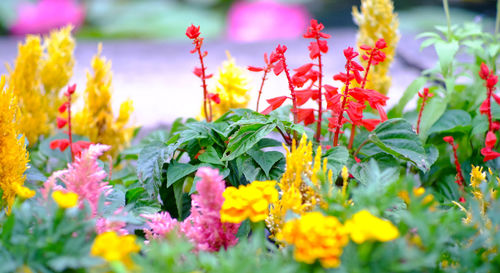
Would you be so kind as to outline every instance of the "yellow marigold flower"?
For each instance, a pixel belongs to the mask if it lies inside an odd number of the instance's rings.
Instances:
[[[6,79],[3,75],[0,79],[0,156],[0,193],[1,197],[0,204],[0,208],[5,208],[9,214],[16,195],[19,193],[19,188],[23,186],[25,179],[24,173],[27,168],[27,164],[29,160],[28,154],[26,150],[25,140],[24,136],[20,136],[19,120],[20,120],[18,104],[11,87],[5,89]]]
[[[254,181],[253,183],[246,185],[241,185],[237,188],[233,187],[227,187],[223,194],[224,200],[220,213],[222,222],[239,223],[248,218],[253,222],[256,222],[264,220],[269,216],[269,205],[278,199],[278,191],[275,189],[276,181]]]
[[[94,256],[98,256],[109,262],[119,261],[129,268],[132,268],[134,265],[131,259],[130,255],[133,253],[138,253],[140,250],[140,246],[136,242],[136,237],[133,235],[125,235],[121,236],[114,232],[110,231],[98,235],[95,239],[92,245],[91,250],[91,254]]]
[[[309,212],[296,219],[286,222],[281,232],[277,234],[277,239],[294,245],[294,258],[299,261],[311,264],[319,260],[323,267],[328,268],[338,267],[340,264],[340,258],[343,252],[343,248],[348,242],[348,234],[344,226],[334,216],[324,216],[319,212]]]
[[[487,173],[483,172],[483,167],[475,166],[477,167],[472,166],[472,169],[470,175],[471,176],[470,180],[471,184],[470,184],[473,188],[477,188],[483,181],[486,181],[486,174]]]
[[[317,174],[321,171],[326,174],[328,172],[328,182],[333,186],[331,171],[326,171],[327,159],[323,160],[323,164],[321,167],[321,147],[318,147],[314,161],[314,166],[312,166],[313,159],[312,156],[312,142],[308,141],[305,133],[301,139],[298,147],[294,139],[291,151],[285,146],[286,154],[286,170],[278,184],[280,191],[280,199],[271,205],[270,216],[266,219],[266,223],[271,233],[271,238],[280,231],[284,223],[286,213],[290,210],[297,214],[302,214],[312,211],[315,206],[322,203],[321,196],[315,189],[322,188],[319,184]],[[310,185],[314,185],[314,188]]]
[[[101,56],[102,46],[103,45],[99,44],[98,53],[93,57],[91,65],[94,73],[87,72],[87,83],[84,95],[85,104],[83,110],[75,114],[73,121],[75,134],[86,136],[93,142],[109,145],[113,148],[108,152],[111,156],[114,156],[129,143],[132,137],[134,128],[127,125],[133,110],[132,101],[128,100],[121,104],[118,117],[115,118],[111,104],[112,94],[112,85],[111,62]]]
[[[231,109],[244,108],[248,105],[250,99],[248,83],[248,78],[246,74],[246,69],[243,68],[236,65],[235,60],[230,56],[229,52],[226,52],[228,60],[224,61],[215,78],[216,84],[214,90],[210,92],[219,94],[220,103],[216,104],[212,101],[212,114],[214,120],[218,118]],[[204,120],[203,110],[201,116]]]
[[[345,227],[348,231],[353,241],[360,244],[366,241],[370,241],[372,240],[384,242],[394,240],[399,236],[399,232],[397,228],[390,221],[381,219],[374,216],[366,210],[362,210],[353,215],[353,217],[345,222]]]
[[[28,199],[34,197],[36,193],[35,191],[28,188],[24,186],[18,185],[17,184],[16,190],[16,194],[23,199]]]
[[[390,65],[394,58],[396,51],[396,46],[399,40],[398,29],[399,21],[398,23],[397,14],[393,13],[394,8],[392,0],[361,0],[361,13],[354,5],[352,14],[354,21],[359,27],[357,42],[359,46],[364,44],[373,46],[378,39],[383,38],[386,42],[388,47],[383,50],[386,55],[385,61],[371,68],[368,77],[366,88],[374,89],[386,95],[391,85],[391,79],[388,74]],[[361,60],[365,66],[367,61]]]
[[[52,197],[59,207],[66,209],[74,207],[78,204],[78,197],[79,197],[76,193],[72,192],[69,192],[65,193],[61,191],[55,191],[52,193]]]

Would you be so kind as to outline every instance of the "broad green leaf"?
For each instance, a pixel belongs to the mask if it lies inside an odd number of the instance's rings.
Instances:
[[[343,166],[347,165],[347,161],[349,158],[349,153],[346,147],[342,146],[335,146],[328,150],[323,156],[324,157],[328,158],[327,165],[328,169],[331,169],[334,177],[338,176],[343,167]]]
[[[189,175],[195,172],[199,167],[199,166],[186,163],[181,163],[174,161],[168,166],[167,173],[167,187],[169,187],[176,182]]]
[[[440,97],[436,96],[429,100],[429,101],[426,105],[422,114],[420,126],[419,136],[423,143],[425,142],[429,134],[429,130],[441,116],[442,116],[446,109],[447,105],[446,101]]]
[[[421,142],[413,130],[411,125],[405,119],[391,119],[379,125],[369,136],[370,141],[384,152],[392,155],[397,158],[411,162],[413,164],[422,171],[426,172],[430,167],[425,150],[423,147]],[[363,148],[362,151],[374,151],[370,148],[370,144],[365,145],[366,149]]]
[[[224,165],[224,164],[221,160],[217,152],[213,146],[208,146],[206,149],[198,158],[201,162],[213,164],[218,165]]]
[[[380,169],[377,163],[374,159],[371,159],[367,162],[356,164],[352,167],[350,171],[353,176],[362,184],[367,185],[371,185],[375,186],[377,185],[381,186],[392,182],[398,179],[398,169],[394,167],[395,168],[387,168],[383,170]]]
[[[47,179],[47,177],[38,169],[30,164],[28,164],[29,166],[26,170],[25,172],[26,178],[29,181],[38,181],[45,182]]]
[[[173,190],[175,198],[175,203],[177,208],[178,216],[179,214],[179,219],[182,219],[183,213],[183,187],[184,183],[181,181],[177,182],[179,183],[174,183],[173,186]]]
[[[174,153],[178,146],[178,144],[165,145],[164,143],[160,142],[154,142],[144,147],[139,154],[137,165],[137,175],[139,180],[151,196],[158,192],[159,187],[161,186],[162,180],[162,172],[163,164],[169,162]]]
[[[435,44],[435,50],[438,56],[441,70],[443,76],[448,76],[449,70],[451,67],[456,54],[458,52],[459,46],[458,41],[454,40],[449,42],[441,41],[437,41]]]
[[[250,150],[246,153],[251,156],[264,172],[266,176],[269,176],[269,172],[274,165],[280,160],[284,157],[282,153],[275,151],[270,151],[266,152],[258,150]]]
[[[427,132],[428,135],[435,133],[449,133],[456,132],[461,131],[459,132],[469,131],[471,128],[471,118],[470,114],[465,111],[461,110],[457,110],[449,110],[444,113],[432,126]]]
[[[426,146],[425,149],[427,155],[427,159],[429,163],[429,166],[431,166],[435,163],[439,156],[439,151],[435,146],[431,145],[430,146]]]
[[[428,80],[424,77],[419,77],[416,79],[408,86],[403,95],[396,106],[389,111],[388,116],[392,118],[396,118],[401,117],[404,109],[407,104],[424,86],[427,81]]]
[[[235,135],[233,135],[229,143],[222,159],[224,161],[228,161],[233,159],[245,153],[250,149],[257,143],[262,139],[268,135],[274,130],[275,126],[274,124],[264,124],[266,125],[259,124],[254,125],[248,125],[242,126],[240,130],[237,131]]]

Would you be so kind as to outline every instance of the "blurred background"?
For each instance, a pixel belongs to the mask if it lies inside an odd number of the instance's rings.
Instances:
[[[227,59],[226,50],[230,52],[237,65],[244,69],[247,65],[263,66],[263,54],[271,52],[278,43],[288,45],[287,60],[292,69],[309,62],[307,47],[310,41],[301,38],[311,18],[315,18],[326,25],[326,32],[333,36],[328,42],[330,49],[324,62],[325,83],[335,85],[331,76],[343,70],[345,60],[341,51],[348,46],[355,46],[357,29],[352,20],[352,6],[360,6],[360,0],[129,0],[0,0],[0,63],[13,63],[17,54],[17,45],[27,33],[47,34],[51,29],[71,24],[76,26],[75,35],[78,39],[75,54],[76,63],[73,73],[72,83],[78,83],[77,93],[84,90],[92,56],[96,53],[98,42],[103,41],[103,56],[113,61],[113,107],[117,111],[121,102],[130,97],[134,103],[134,123],[151,128],[169,124],[178,117],[195,117],[199,115],[202,101],[201,82],[192,73],[194,67],[199,65],[197,57],[189,53],[192,43],[185,35],[186,27],[191,24],[200,25],[202,36],[207,38],[203,46],[208,53],[205,63],[208,67],[208,73],[217,73],[223,61]],[[442,4],[440,0],[394,0],[395,9],[398,14],[400,39],[391,69],[392,85],[389,91],[388,108],[395,104],[409,84],[425,69],[432,67],[437,60],[433,48],[420,51],[421,40],[416,39],[417,33],[434,29],[434,25],[446,25]],[[452,23],[481,22],[486,31],[493,30],[496,11],[496,0],[449,0]],[[265,83],[261,104],[267,106],[265,100],[288,93],[286,78],[272,75]],[[251,98],[248,108],[254,109],[262,74],[247,72],[248,87]],[[214,77],[208,81],[209,90],[216,84]],[[0,65],[0,74],[8,73],[6,67]]]
[[[77,37],[106,39],[117,38],[162,39],[183,39],[185,26],[192,23],[202,25],[204,37],[219,37],[237,41],[256,41],[270,39],[298,37],[304,30],[310,18],[313,17],[324,23],[328,27],[354,27],[351,15],[352,5],[359,5],[359,0],[209,0],[0,0],[0,34],[5,35],[21,35],[29,33],[47,33],[50,29],[72,23],[78,27]],[[426,30],[434,25],[443,23],[442,1],[437,0],[394,0],[395,8],[400,15],[401,30]],[[450,0],[454,21],[472,20],[479,16],[483,18],[493,18],[495,13],[496,0]]]

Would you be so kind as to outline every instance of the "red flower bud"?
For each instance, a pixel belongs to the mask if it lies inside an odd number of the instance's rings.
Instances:
[[[497,141],[497,138],[494,132],[490,131],[489,130],[486,136],[485,142],[485,146],[490,148],[494,148],[495,145]]]
[[[483,63],[485,62],[481,63],[480,68],[479,75],[482,79],[486,80],[489,74],[489,69],[485,63]]]
[[[200,26],[195,27],[193,24],[187,28],[185,33],[187,37],[191,39],[195,39],[199,37],[200,33]]]
[[[64,127],[67,123],[68,122],[67,120],[63,118],[57,117],[57,127],[60,129]]]
[[[453,147],[454,138],[451,136],[447,136],[443,137],[443,140],[448,143],[452,145]]]
[[[59,113],[64,113],[67,109],[67,108],[69,105],[69,103],[67,102],[63,103],[58,109]]]
[[[377,49],[381,50],[382,49],[386,48],[387,46],[387,45],[384,39],[382,38],[378,40],[375,45]]]

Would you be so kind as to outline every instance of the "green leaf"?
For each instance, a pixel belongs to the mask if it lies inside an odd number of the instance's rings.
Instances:
[[[246,153],[251,156],[264,172],[266,176],[269,176],[269,172],[274,165],[285,156],[281,153],[276,151],[271,151],[265,152],[258,150],[250,150]]]
[[[183,189],[184,183],[180,182],[178,183],[174,183],[173,186],[173,190],[175,198],[175,201],[179,217],[179,219],[181,219],[183,215]]]
[[[388,184],[398,179],[398,168],[388,168],[381,170],[377,163],[374,159],[370,159],[369,161],[353,165],[350,171],[355,178],[362,184],[367,185],[377,186]]]
[[[435,44],[435,49],[439,59],[439,62],[441,70],[443,76],[448,76],[449,70],[451,67],[452,69],[452,63],[459,48],[459,46],[458,41],[455,40],[447,42],[445,41],[437,41]]]
[[[201,162],[224,166],[224,164],[221,160],[217,152],[213,146],[208,146],[206,149],[198,158]]]
[[[370,134],[369,139],[370,141],[384,152],[392,155],[400,159],[405,160],[410,162],[422,171],[425,172],[429,169],[430,165],[427,160],[427,156],[420,140],[413,130],[411,125],[405,119],[391,119],[381,124]],[[373,144],[368,144],[360,151],[373,151],[373,148],[369,148]]]
[[[229,143],[222,159],[224,161],[228,161],[233,159],[245,153],[253,147],[257,143],[262,139],[272,132],[276,126],[273,124],[255,124],[251,125],[246,125],[241,127],[232,137]]]
[[[168,166],[167,173],[167,187],[169,187],[176,182],[189,175],[195,172],[199,167],[200,166],[193,165],[186,163],[180,163],[176,161],[174,161]]]
[[[465,111],[461,110],[448,110],[437,120],[427,132],[428,135],[435,133],[440,133],[465,132],[471,130],[471,118],[470,114]]]
[[[139,181],[143,184],[150,195],[155,195],[160,187],[162,182],[162,172],[163,164],[168,163],[173,155],[178,146],[178,144],[165,145],[164,143],[160,142],[153,142],[142,149],[139,155],[137,163],[137,174]]]
[[[428,80],[424,77],[419,77],[413,81],[407,88],[404,92],[403,96],[400,99],[397,105],[389,111],[388,116],[392,118],[402,117],[401,116],[405,107],[410,100],[422,89],[427,81]]]
[[[328,169],[331,169],[334,177],[338,176],[343,167],[343,166],[347,165],[347,162],[349,158],[349,153],[346,147],[342,146],[335,146],[328,150],[323,156],[324,157],[328,158],[327,165]]]
[[[47,179],[47,177],[38,169],[34,166],[30,164],[29,165],[25,172],[26,178],[29,181],[37,181],[45,182]]]
[[[425,142],[429,134],[429,130],[443,114],[445,112],[447,105],[446,101],[440,97],[435,96],[427,103],[422,114],[420,126],[419,136],[423,143]]]

